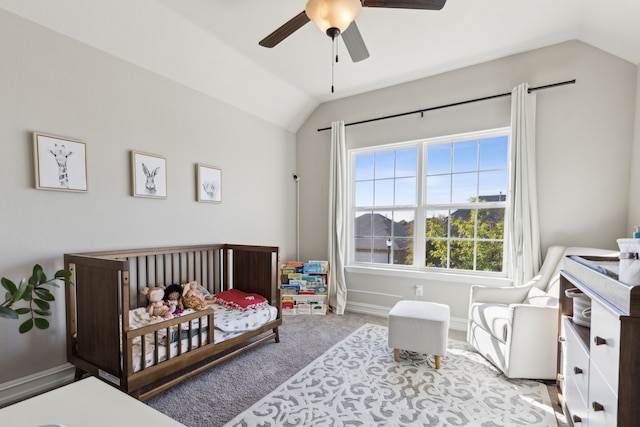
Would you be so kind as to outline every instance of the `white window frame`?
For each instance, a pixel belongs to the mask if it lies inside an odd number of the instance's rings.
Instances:
[[[348,150],[349,168],[348,174],[349,180],[348,196],[349,210],[347,256],[347,266],[352,270],[361,268],[366,270],[379,269],[413,272],[428,272],[449,275],[467,275],[493,277],[507,277],[508,265],[507,247],[508,243],[507,228],[507,223],[512,206],[512,194],[510,186],[512,173],[511,156],[511,127],[506,127],[498,128],[423,139]],[[425,199],[426,177],[426,146],[454,142],[462,142],[466,140],[488,138],[494,136],[508,136],[507,185],[506,202],[499,207],[505,207],[505,223],[502,272],[494,272],[433,267],[425,267],[426,235],[425,221],[428,210]],[[355,158],[359,155],[402,149],[416,146],[417,152],[416,206],[378,206],[363,208],[355,208]],[[413,265],[385,264],[362,262],[355,262],[354,220],[357,210],[381,210],[414,209],[414,246]],[[493,203],[488,204],[483,204],[482,208],[497,206]]]

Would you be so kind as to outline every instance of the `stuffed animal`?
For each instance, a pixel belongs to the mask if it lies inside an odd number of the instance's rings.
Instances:
[[[193,281],[183,285],[182,301],[184,308],[190,308],[195,310],[199,310],[205,308],[207,303],[204,299],[204,295],[198,288],[198,283],[195,281]]]
[[[167,305],[164,300],[165,288],[164,286],[156,286],[158,287],[150,288],[146,287],[140,292],[144,295],[148,297],[149,303],[146,310],[150,316],[161,317],[167,319],[171,319],[173,316],[173,311],[175,311],[175,307]]]
[[[167,287],[164,292],[164,300],[168,306],[173,306],[175,311],[172,313],[176,315],[182,313],[184,306],[182,300],[182,292],[183,290],[181,286],[177,284],[172,284]]]

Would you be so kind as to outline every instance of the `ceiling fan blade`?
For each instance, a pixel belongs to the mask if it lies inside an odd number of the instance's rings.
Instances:
[[[353,21],[345,31],[341,35],[353,62],[359,62],[369,57],[369,53],[355,21]]]
[[[259,45],[269,48],[273,48],[308,22],[310,21],[305,11],[303,11],[290,20],[259,42]]]
[[[363,0],[363,7],[393,8],[412,9],[438,10],[442,9],[447,1],[445,0]]]

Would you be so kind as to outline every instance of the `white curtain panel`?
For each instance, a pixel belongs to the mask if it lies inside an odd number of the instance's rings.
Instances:
[[[513,173],[511,178],[512,208],[508,224],[509,275],[515,286],[523,285],[539,271],[541,261],[536,178],[535,145],[536,99],[535,93],[528,93],[528,83],[522,83],[514,88],[512,92],[511,120],[512,138],[511,160]]]
[[[347,164],[344,121],[332,122],[330,175],[329,192],[329,224],[328,249],[330,268],[329,280],[330,294],[330,304],[336,314],[344,314],[347,298],[347,290],[344,271],[346,244],[347,238],[346,234],[347,224],[347,205],[346,201],[347,191]]]

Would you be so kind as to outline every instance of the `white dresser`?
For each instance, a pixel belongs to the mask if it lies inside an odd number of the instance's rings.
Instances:
[[[116,427],[125,426],[148,427],[185,427],[185,426],[110,385],[94,377],[87,378],[0,409],[0,422],[2,426],[21,427],[51,426],[74,427]]]
[[[565,261],[560,284],[560,313],[558,373],[559,397],[569,423],[577,427],[640,427],[640,403],[636,400],[640,392],[640,286],[629,286],[618,281],[616,272],[617,259],[590,257],[569,257]],[[573,322],[573,300],[565,296],[565,289],[578,288],[591,299],[591,314],[590,327],[581,326]]]

